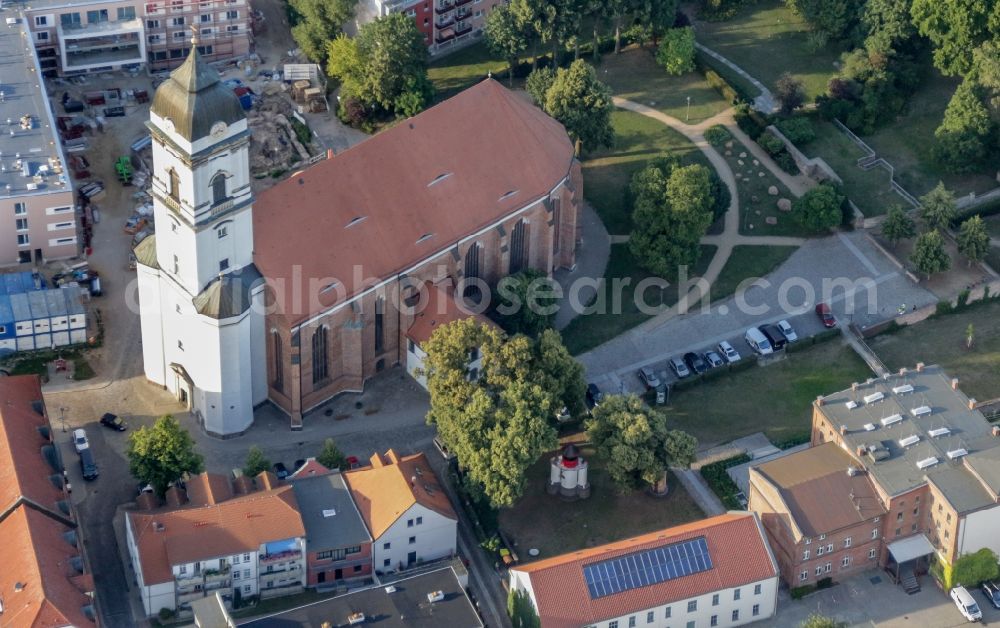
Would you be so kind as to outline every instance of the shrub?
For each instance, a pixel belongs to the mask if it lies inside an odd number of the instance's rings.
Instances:
[[[737,510],[744,509],[736,495],[741,491],[727,474],[726,469],[751,461],[750,455],[742,454],[736,456],[705,465],[699,470],[702,476],[727,508]]]
[[[175,614],[174,610],[164,607],[158,611],[158,617],[160,621],[167,622],[174,618]]]
[[[812,436],[807,432],[782,439],[774,440],[771,443],[776,447],[783,450],[788,449],[810,442]],[[797,343],[791,346],[795,346],[802,343]]]
[[[797,600],[802,598],[815,590],[816,587],[813,585],[803,585],[805,586],[795,587],[790,590],[790,594],[793,599]]]
[[[820,590],[829,588],[833,586],[833,581],[831,577],[824,577],[817,581],[816,588]]]
[[[793,157],[788,151],[783,149],[784,150],[773,157],[774,161],[781,169],[790,174],[795,175],[799,174],[799,169]]]
[[[704,75],[709,85],[718,91],[726,100],[732,104],[748,99],[744,93],[733,86],[720,76],[717,72],[702,65]],[[697,56],[695,60],[701,60]]]
[[[709,143],[714,146],[722,146],[733,137],[728,130],[722,125],[714,125],[705,131],[704,136]]]
[[[766,126],[761,119],[759,115],[755,113],[747,103],[742,103],[736,106],[734,117],[737,124],[741,130],[755,140],[763,133]]]
[[[806,145],[816,139],[816,135],[813,126],[807,118],[801,117],[795,117],[783,120],[776,125],[783,135],[790,141],[798,146]]]
[[[783,142],[779,138],[768,132],[763,132],[757,139],[757,143],[769,154],[773,156],[777,155],[786,149]]]
[[[947,300],[939,300],[936,305],[935,315],[944,315],[952,313],[954,310],[954,306]]]

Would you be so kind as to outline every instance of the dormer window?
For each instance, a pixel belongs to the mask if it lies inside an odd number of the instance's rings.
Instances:
[[[224,174],[220,172],[215,175],[211,181],[212,191],[212,205],[217,205],[225,201],[227,197],[226,182],[226,178]]]
[[[178,173],[173,169],[168,170],[169,186],[168,191],[170,197],[175,201],[179,201],[179,194],[180,182]]]

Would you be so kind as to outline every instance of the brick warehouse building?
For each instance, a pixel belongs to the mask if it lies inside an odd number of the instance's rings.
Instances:
[[[253,422],[253,408],[269,399],[288,414],[293,430],[302,426],[302,414],[342,392],[359,391],[374,373],[407,361],[407,331],[435,288],[444,288],[456,305],[465,305],[465,296],[483,295],[500,278],[528,268],[549,272],[574,266],[582,177],[573,146],[562,125],[490,78],[340,154],[292,175],[254,198],[246,160],[250,131],[236,97],[194,51],[158,90],[151,108],[154,215],[163,228],[136,247],[143,336],[144,368],[148,379],[167,388],[185,403],[209,433],[225,436],[243,433]],[[462,281],[481,280],[480,288],[467,290]]]

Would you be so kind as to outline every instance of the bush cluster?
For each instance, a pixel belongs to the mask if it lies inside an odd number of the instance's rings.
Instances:
[[[699,470],[703,477],[728,510],[742,510],[743,506],[736,495],[741,491],[726,472],[728,468],[749,462],[751,457],[745,454],[736,456],[705,465]]]

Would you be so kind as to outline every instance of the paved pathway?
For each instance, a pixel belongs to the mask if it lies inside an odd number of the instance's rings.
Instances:
[[[588,202],[584,201],[581,214],[582,234],[582,242],[577,246],[576,265],[571,271],[559,270],[554,273],[554,278],[563,289],[563,298],[555,317],[554,325],[558,329],[564,329],[578,313],[571,305],[571,287],[578,279],[598,279],[603,278],[610,254],[610,245],[616,242],[616,236],[609,236],[603,222]],[[588,285],[578,289],[578,294],[574,299],[581,303],[589,303],[596,293],[596,286]]]
[[[777,107],[775,99],[771,91],[763,84],[758,80],[729,59],[697,42],[694,47],[721,62],[754,85],[761,92],[754,100],[753,105],[756,110],[766,113],[771,113],[775,111]]]
[[[698,471],[677,467],[671,467],[672,471],[689,494],[704,512],[707,517],[724,514],[727,510]]]

